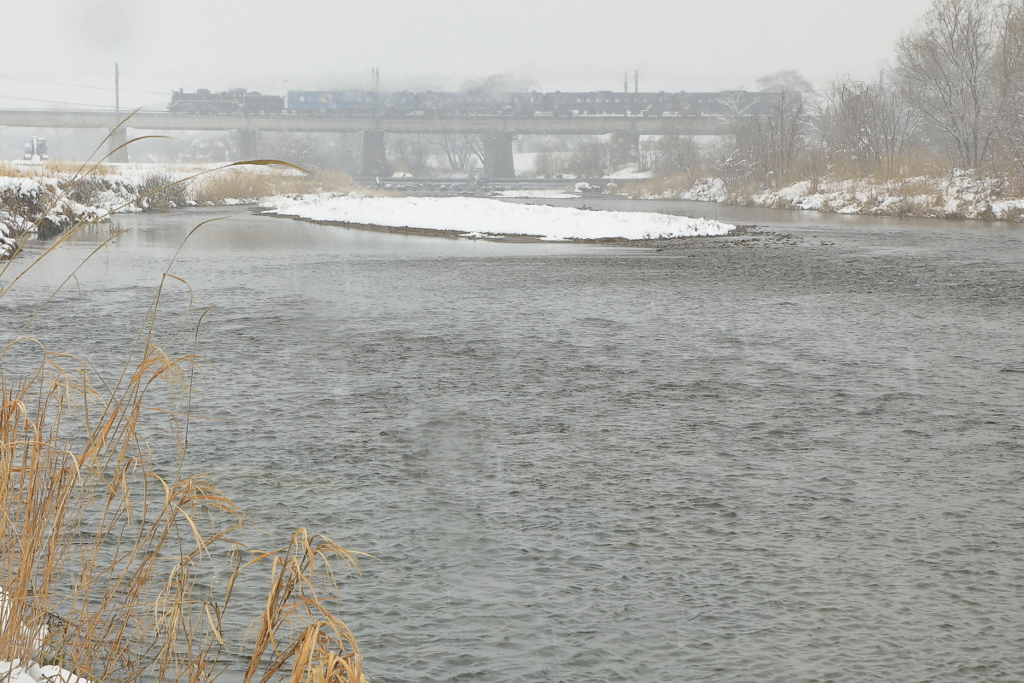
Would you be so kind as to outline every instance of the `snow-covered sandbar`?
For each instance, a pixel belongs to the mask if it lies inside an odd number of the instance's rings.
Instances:
[[[644,212],[616,212],[512,203],[491,199],[456,197],[371,197],[331,194],[294,197],[274,197],[263,202],[267,213],[321,222],[432,231],[469,237],[521,236],[545,240],[592,240],[615,239],[640,240],[725,235],[736,227],[718,221]]]

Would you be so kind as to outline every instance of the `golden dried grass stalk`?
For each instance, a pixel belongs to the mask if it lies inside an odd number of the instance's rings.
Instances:
[[[223,556],[236,556],[243,547],[235,536],[246,528],[244,515],[205,475],[184,475],[195,354],[171,357],[153,342],[153,329],[162,288],[167,279],[181,280],[167,273],[158,287],[147,319],[116,380],[100,381],[85,360],[54,352],[19,331],[0,341],[0,589],[0,659],[53,663],[101,683],[134,683],[147,676],[170,682],[211,682],[226,669],[220,658],[231,651],[223,625],[238,578],[266,568],[271,578],[264,609],[252,624],[253,637],[239,654],[247,661],[245,683],[287,678],[293,683],[364,683],[361,659],[354,636],[328,607],[337,602],[336,570],[356,571],[355,555],[326,538],[300,530],[283,546],[226,567]],[[154,464],[154,439],[146,434],[162,434],[171,439],[178,464],[169,471]],[[22,360],[33,347],[39,355],[38,366],[26,370]]]

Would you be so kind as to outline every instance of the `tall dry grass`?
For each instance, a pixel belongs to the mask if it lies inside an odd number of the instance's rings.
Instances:
[[[67,355],[25,335],[27,328],[0,331],[0,589],[0,660],[55,664],[98,683],[133,683],[144,678],[193,683],[214,681],[225,669],[226,656],[244,661],[243,683],[288,679],[292,683],[361,683],[365,680],[356,639],[329,606],[338,603],[337,576],[356,570],[356,556],[327,538],[301,530],[266,549],[243,544],[246,516],[204,474],[188,474],[188,435],[192,425],[191,397],[199,359],[193,352],[171,357],[154,340],[154,326],[164,285],[175,280],[172,261],[157,287],[146,321],[114,376],[99,376],[87,360]],[[241,640],[227,631],[228,615],[253,609],[252,603],[239,605],[233,594],[240,579],[262,573],[266,582],[264,598],[240,651],[228,644]],[[16,258],[0,267],[1,298],[66,239],[94,220],[77,224],[35,259]],[[35,315],[46,315],[43,301]]]
[[[315,175],[293,171],[270,171],[263,169],[251,169],[246,172],[238,173],[208,173],[196,179],[190,184],[189,191],[193,200],[201,204],[217,204],[229,199],[242,201],[255,202],[266,197],[282,194],[303,194],[321,192],[348,192],[355,188],[350,176],[342,172],[322,172]]]
[[[48,177],[58,174],[76,174],[88,170],[91,175],[109,175],[115,173],[114,167],[103,163],[89,164],[84,169],[82,163],[63,160],[49,160],[40,164],[15,164],[8,162],[0,163],[0,176],[11,177]]]

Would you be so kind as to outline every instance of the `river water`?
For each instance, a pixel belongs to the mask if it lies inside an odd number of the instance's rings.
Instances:
[[[998,225],[855,218],[674,203],[585,202],[594,205],[686,212],[761,226],[737,237],[692,239],[645,247],[457,241],[367,232],[212,210],[119,218],[130,231],[99,252],[28,331],[54,347],[88,356],[101,368],[114,367],[142,321],[160,274],[188,229],[215,214],[229,217],[197,231],[172,269],[193,288],[196,310],[216,305],[204,318],[198,351],[213,367],[194,408],[199,415],[231,419],[196,423],[190,436],[190,469],[209,473],[263,527],[283,534],[300,525],[381,559],[344,581],[345,618],[358,637],[375,681],[632,681],[1020,681],[1024,673],[1024,229]],[[0,316],[16,324],[101,238],[86,235],[63,247],[0,303]],[[186,289],[173,284],[164,303],[171,311],[185,307]]]

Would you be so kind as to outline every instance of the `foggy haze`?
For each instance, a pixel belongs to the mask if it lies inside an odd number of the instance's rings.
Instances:
[[[291,3],[242,0],[180,0],[174,4],[118,0],[2,0],[8,56],[0,68],[0,107],[113,106],[113,63],[120,63],[122,107],[165,107],[172,90],[247,88],[282,94],[290,89],[330,89],[370,87],[370,68],[381,68],[383,89],[455,89],[466,80],[504,72],[528,81],[538,90],[621,90],[624,72],[640,71],[640,90],[699,91],[754,87],[759,75],[795,68],[818,87],[842,73],[871,80],[892,54],[893,43],[929,7],[929,0],[866,0],[856,4],[841,0],[718,0],[653,0],[626,3],[597,0],[487,2],[456,0],[397,3],[313,0]]]

